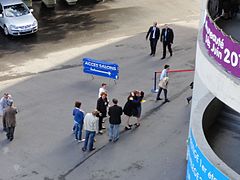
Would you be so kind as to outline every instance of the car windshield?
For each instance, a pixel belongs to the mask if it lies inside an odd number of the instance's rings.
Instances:
[[[17,4],[5,6],[4,7],[6,17],[17,17],[28,14],[29,12],[29,11],[26,6],[22,3],[21,4]]]

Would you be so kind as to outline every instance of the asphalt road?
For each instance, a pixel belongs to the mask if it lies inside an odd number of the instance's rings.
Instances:
[[[83,10],[94,18],[94,25],[83,30],[66,32],[63,36],[59,35],[60,39],[54,39],[49,28],[48,40],[37,40],[42,34],[41,28],[37,35],[13,39],[2,37],[11,48],[1,45],[1,63],[2,73],[0,85],[1,92],[7,91],[12,94],[19,109],[16,137],[10,144],[6,139],[4,133],[0,133],[0,179],[81,179],[85,180],[92,179],[185,179],[185,165],[186,143],[190,106],[186,105],[185,97],[189,96],[192,92],[187,88],[193,78],[193,73],[181,73],[171,74],[169,90],[170,103],[164,104],[155,101],[156,94],[150,93],[153,83],[153,72],[162,68],[165,63],[169,63],[172,69],[194,69],[195,47],[198,23],[198,3],[194,1],[184,1],[180,2],[170,1],[160,1],[152,0],[147,2],[142,1],[108,1]],[[73,107],[73,103],[77,98],[83,102],[82,108],[89,113],[95,108],[98,88],[103,81],[109,85],[110,98],[117,97],[121,106],[125,103],[128,93],[136,88],[146,92],[145,102],[143,106],[142,123],[139,129],[122,133],[119,142],[109,145],[106,133],[102,136],[97,136],[96,151],[91,154],[81,152],[82,145],[75,142],[71,132],[72,122],[71,111]],[[156,18],[162,23],[171,21],[176,35],[173,49],[174,53],[173,57],[160,62],[161,52],[161,47],[159,43],[156,57],[152,58],[148,56],[149,50],[149,44],[145,39],[145,32]],[[89,57],[106,60],[120,64],[120,78],[116,84],[112,81],[97,77],[93,81],[90,76],[82,73],[81,61],[82,57]],[[56,14],[66,15],[66,11],[56,8]],[[69,16],[77,16],[75,11]],[[105,23],[96,23],[101,21],[105,19]],[[33,43],[34,37],[37,41]]]

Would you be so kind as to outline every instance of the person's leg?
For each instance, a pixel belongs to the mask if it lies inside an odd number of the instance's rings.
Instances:
[[[6,133],[7,139],[10,139],[10,127],[7,127],[6,129]]]
[[[125,125],[125,130],[130,130],[131,129],[130,122],[130,116],[127,116],[126,127]]]
[[[172,56],[172,52],[171,43],[170,43],[166,46],[168,46],[168,51],[169,49],[170,56]]]
[[[151,41],[150,39],[150,45],[151,51],[150,55],[153,55],[154,44],[152,39]]]
[[[167,97],[167,89],[164,89],[165,102],[169,102],[169,101]]]
[[[166,56],[166,42],[161,43],[163,44],[163,54],[162,58],[163,60]]]
[[[157,100],[161,100],[160,96],[162,91],[162,88],[160,86],[159,89],[156,99]]]
[[[88,143],[90,133],[91,132],[86,130],[85,133],[85,138],[84,147],[81,149],[84,151],[86,151]]]
[[[156,52],[157,40],[153,40],[153,54],[154,56]]]
[[[113,126],[113,140],[114,142],[118,140],[119,138],[119,125],[117,124]]]
[[[90,135],[89,149],[91,151],[95,149],[95,147],[93,147],[94,142],[95,132],[91,132]]]
[[[113,124],[109,124],[109,141],[112,141],[113,139]]]
[[[15,127],[11,127],[10,130],[10,140],[11,142],[14,138],[14,131]]]
[[[99,133],[101,133],[102,127],[102,123],[103,117],[99,117],[99,128],[98,126],[99,130]]]
[[[79,140],[79,124],[76,123],[75,126],[75,140]]]
[[[83,124],[81,124],[83,123],[79,124],[79,129],[78,140],[82,141],[86,140],[82,138],[82,132]]]

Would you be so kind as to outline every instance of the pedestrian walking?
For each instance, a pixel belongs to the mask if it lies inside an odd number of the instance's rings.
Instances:
[[[2,117],[5,110],[9,105],[9,104],[10,99],[12,103],[13,101],[12,96],[10,94],[6,93],[5,92],[3,96],[0,100],[0,117]],[[7,131],[6,124],[5,120],[3,119],[2,118],[3,130],[3,131]]]
[[[141,105],[144,95],[144,92],[142,91],[134,91],[133,103],[133,117],[136,117],[137,119],[137,123],[133,124],[136,126],[134,127],[139,127],[140,125],[140,120],[142,108]]]
[[[165,23],[163,30],[162,28],[160,40],[162,42],[163,46],[163,55],[161,59],[165,59],[166,55],[166,47],[168,47],[169,52],[171,57],[173,53],[172,51],[172,47],[171,47],[173,43],[174,38],[174,34],[172,29],[166,24]]]
[[[159,39],[160,35],[160,30],[157,26],[157,22],[155,22],[154,21],[153,26],[150,27],[148,31],[146,36],[146,40],[147,40],[149,36],[149,38],[151,50],[150,56],[155,56],[157,43]]]
[[[3,116],[3,120],[4,120],[6,124],[7,133],[6,135],[7,137],[11,142],[14,138],[14,132],[16,125],[16,118],[17,110],[14,106],[13,108],[13,101],[11,100],[8,101],[8,106],[4,111]]]
[[[95,110],[91,113],[87,113],[84,118],[84,122],[85,136],[85,140],[84,145],[82,149],[82,151],[86,151],[88,146],[88,141],[89,143],[89,151],[95,150],[95,147],[93,146],[94,142],[95,135],[97,130],[97,125],[99,112],[96,110]]]
[[[156,100],[162,100],[162,98],[160,98],[160,96],[163,89],[164,92],[165,102],[169,102],[168,98],[167,97],[167,90],[169,79],[168,75],[169,67],[170,67],[169,65],[165,65],[164,68],[161,73],[160,77],[158,94],[157,95]]]
[[[124,113],[127,117],[125,128],[125,130],[130,130],[132,125],[130,123],[130,118],[133,114],[133,102],[134,92],[130,92],[130,94],[127,99],[127,101],[124,106],[123,111]]]
[[[99,134],[103,134],[103,133],[102,129],[107,129],[101,124],[103,123],[103,119],[107,116],[107,112],[108,102],[107,95],[104,91],[103,93],[102,91],[101,96],[97,101],[97,109],[100,113],[99,118],[99,127],[98,125],[99,131],[98,130]]]
[[[106,83],[102,83],[101,87],[99,89],[98,98],[102,97],[101,96],[102,91],[103,92],[107,94],[107,90],[106,87],[107,89],[107,84]]]
[[[190,96],[186,98],[188,105],[192,99],[192,96]],[[191,82],[189,86],[190,86],[190,89],[193,89],[193,82]]]
[[[75,134],[75,140],[79,141],[77,142],[82,142],[86,140],[84,139],[82,139],[82,130],[84,122],[84,111],[80,109],[81,105],[81,102],[77,101],[75,103],[75,108],[73,109],[74,123],[74,129],[73,127]]]
[[[118,100],[114,98],[112,101],[113,102],[113,106],[110,107],[108,112],[109,118],[109,141],[111,141],[116,142],[119,138],[119,126],[121,123],[121,116],[123,112],[122,107],[117,105],[118,104]]]

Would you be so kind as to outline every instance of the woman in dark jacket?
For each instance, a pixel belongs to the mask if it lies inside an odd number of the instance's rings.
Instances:
[[[102,126],[104,116],[105,118],[107,114],[108,101],[107,99],[107,95],[104,91],[103,93],[102,91],[101,96],[97,101],[97,109],[100,113],[99,118],[99,134],[101,134],[104,132],[101,130],[106,128]]]
[[[123,111],[126,116],[127,116],[127,120],[125,128],[125,130],[130,130],[132,125],[129,124],[130,118],[133,114],[132,115],[133,111],[133,102],[132,104],[134,94],[135,93],[131,92],[127,99],[127,101],[124,106]]]
[[[133,98],[133,102],[132,100],[133,106],[133,112],[132,110],[133,117],[136,117],[137,119],[137,123],[133,124],[137,127],[141,126],[140,125],[141,109],[142,109],[141,107],[141,103],[143,99],[144,95],[144,92],[142,91],[136,91],[134,92],[135,96]]]

